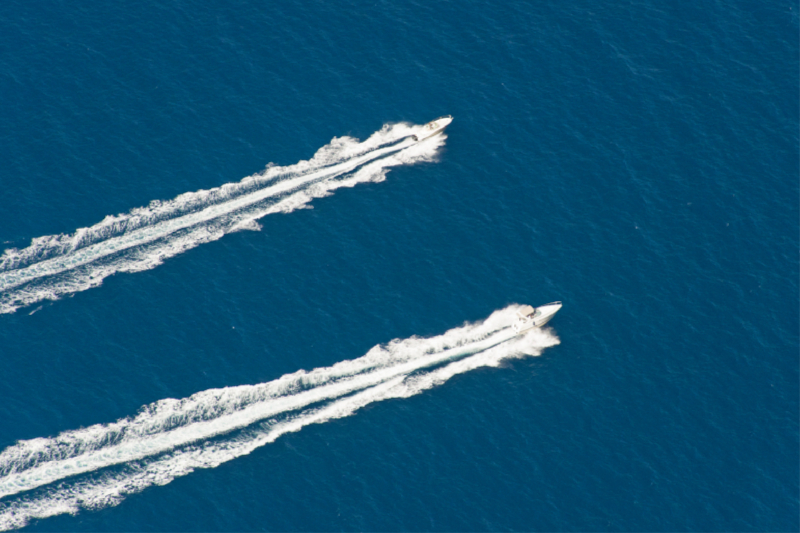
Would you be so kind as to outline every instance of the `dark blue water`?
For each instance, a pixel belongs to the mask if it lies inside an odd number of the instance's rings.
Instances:
[[[109,275],[100,286],[0,315],[0,447],[137,415],[142,405],[216,388],[262,383],[292,372],[351,360],[392,339],[436,335],[513,303],[565,302],[551,327],[562,343],[534,356],[468,372],[412,397],[372,403],[348,417],[307,426],[234,459],[119,498],[119,503],[29,522],[32,530],[89,531],[599,531],[797,531],[799,524],[798,396],[799,368],[798,6],[796,2],[400,2],[311,2],[289,5],[204,0],[100,4],[10,0],[0,6],[0,235],[4,248],[26,248],[34,238],[69,233],[156,200],[237,181],[269,164],[292,165],[343,134],[364,140],[387,123],[422,123],[448,113],[455,118],[434,162],[397,166],[379,183],[361,184],[312,201],[313,209],[263,217],[260,231],[236,232],[186,251],[147,271]],[[50,486],[0,499],[0,514],[30,497],[70,490],[81,481],[67,478]]]

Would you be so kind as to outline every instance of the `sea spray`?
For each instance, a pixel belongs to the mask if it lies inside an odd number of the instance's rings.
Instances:
[[[290,212],[307,207],[313,199],[330,195],[339,188],[383,180],[388,169],[394,166],[432,160],[445,138],[443,134],[415,144],[408,136],[422,126],[395,124],[385,126],[362,143],[348,137],[335,139],[309,160],[286,167],[270,166],[263,172],[214,189],[183,194],[170,201],[153,201],[149,206],[135,209],[126,214],[110,216],[92,227],[79,229],[73,235],[57,235],[35,238],[27,249],[7,249],[0,258],[0,315],[47,299],[51,300],[101,285],[105,278],[119,272],[137,272],[155,268],[166,260],[201,244],[216,240],[231,232],[260,229],[257,220],[269,214]]]
[[[0,530],[24,526],[27,520],[119,504],[126,496],[154,485],[163,485],[198,468],[212,468],[237,457],[241,457],[287,433],[336,418],[349,416],[365,405],[391,398],[406,398],[446,382],[450,377],[481,367],[496,366],[508,358],[539,354],[544,348],[558,344],[558,339],[548,330],[535,330],[524,336],[515,336],[509,326],[519,305],[497,311],[483,321],[458,327],[436,337],[400,339],[374,348],[362,357],[309,371],[298,371],[264,384],[207,390],[182,400],[167,399],[143,407],[137,416],[62,434],[52,438],[22,441],[0,453]]]

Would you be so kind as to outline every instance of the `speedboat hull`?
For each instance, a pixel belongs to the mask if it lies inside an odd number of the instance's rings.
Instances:
[[[536,308],[529,305],[524,306],[518,311],[516,320],[512,326],[515,333],[522,334],[534,329],[542,327],[551,320],[554,315],[562,308],[562,302],[553,302]]]
[[[422,127],[422,131],[411,136],[414,141],[421,141],[442,132],[452,121],[452,116],[448,115],[437,119],[426,124]]]

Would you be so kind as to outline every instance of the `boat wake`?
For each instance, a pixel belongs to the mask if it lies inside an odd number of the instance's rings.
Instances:
[[[21,441],[0,453],[0,531],[22,527],[31,519],[118,505],[124,498],[153,485],[163,485],[198,468],[211,468],[249,453],[287,433],[299,431],[302,427],[352,415],[359,408],[385,399],[409,397],[443,383],[451,377],[479,367],[496,366],[504,359],[538,354],[545,348],[559,344],[558,338],[548,330],[537,329],[524,336],[516,336],[509,326],[519,306],[513,305],[495,312],[483,321],[458,327],[436,337],[399,340],[375,347],[362,357],[309,371],[302,370],[263,384],[207,390],[181,400],[167,399],[142,407],[137,416],[60,434],[55,437]]]
[[[6,249],[0,258],[0,313],[11,313],[20,308],[99,286],[106,277],[119,272],[134,272],[152,269],[165,260],[203,243],[216,240],[233,231],[261,229],[257,220],[270,213],[286,213],[309,206],[312,199],[327,196],[340,187],[352,187],[358,183],[383,181],[387,171],[394,166],[432,160],[445,138],[441,135],[416,144],[410,136],[423,128],[404,124],[386,125],[363,142],[350,137],[335,138],[309,160],[285,167],[270,165],[263,172],[217,188],[183,194],[169,201],[154,201],[149,206],[133,209],[129,213],[107,217],[96,225],[78,230],[70,235],[63,234],[35,238],[29,247],[22,249]]]

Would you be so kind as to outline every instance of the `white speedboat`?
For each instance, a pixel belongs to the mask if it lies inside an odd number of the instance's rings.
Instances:
[[[532,329],[541,327],[547,323],[562,307],[562,302],[553,302],[535,308],[529,305],[523,306],[517,313],[517,318],[513,325],[513,329],[516,334],[522,334]]]
[[[448,115],[448,116],[441,117],[424,125],[423,130],[419,133],[412,135],[411,136],[414,141],[421,141],[439,133],[445,129],[452,121],[452,116]]]

